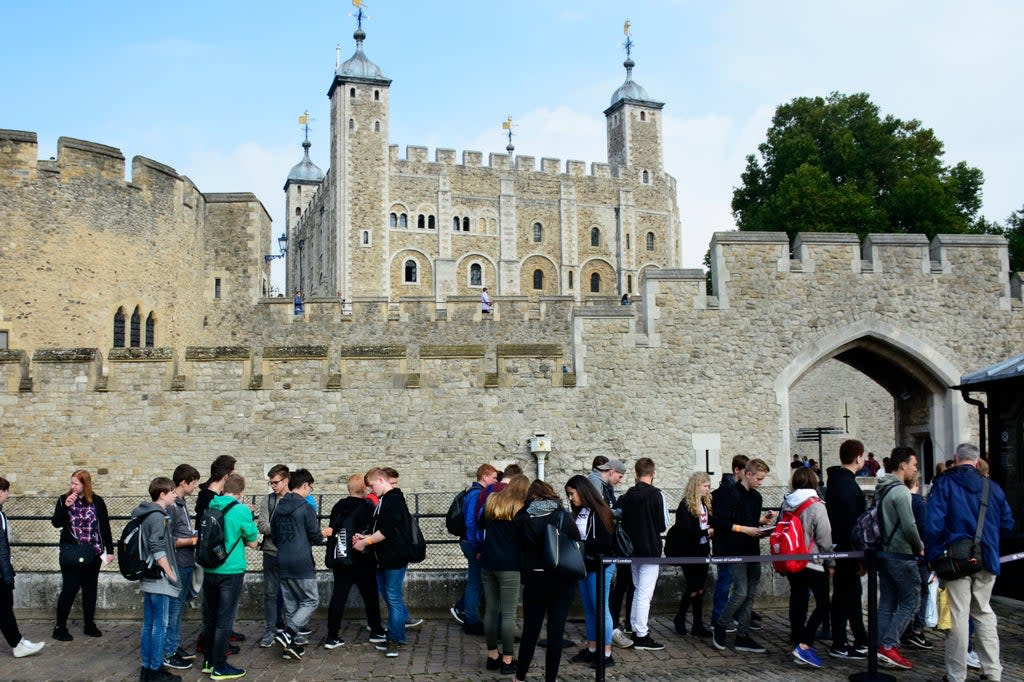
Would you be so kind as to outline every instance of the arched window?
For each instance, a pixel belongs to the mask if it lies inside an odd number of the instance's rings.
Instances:
[[[425,227],[425,217],[423,214],[419,214],[417,218],[417,228],[420,229],[424,229]]]
[[[125,314],[123,308],[119,308],[114,315],[113,332],[113,347],[120,348],[125,347]]]
[[[401,213],[399,216],[399,227],[404,229],[408,227],[408,219],[407,214]]]
[[[145,328],[145,347],[154,347],[155,327],[155,321],[153,313],[151,311],[146,319]]]
[[[301,215],[301,209],[300,207],[296,207],[295,210],[295,216],[298,217]]]
[[[362,244],[365,245],[369,245],[370,243],[370,234],[368,230],[364,230],[362,233]]]
[[[380,122],[375,120],[374,125],[374,132],[380,132],[381,128],[380,127]]]
[[[405,262],[404,267],[404,283],[417,283],[417,265],[415,260],[410,259]]]
[[[464,232],[469,232],[470,230],[470,218],[468,217],[463,217],[462,222],[462,227]]]
[[[375,89],[374,92],[374,100],[379,102],[380,98],[380,91]]]
[[[435,220],[435,216],[433,215],[429,215],[428,218],[428,226],[427,224],[428,229],[436,229]]]
[[[574,287],[574,275],[573,271],[570,270],[568,273],[568,289],[573,291]]]
[[[631,241],[630,234],[627,233],[625,236],[626,240],[626,248],[629,249],[631,248]]]
[[[470,286],[482,286],[482,269],[479,263],[473,263],[470,267]]]
[[[646,121],[646,112],[641,111],[640,114],[640,121]]]
[[[455,216],[452,220],[452,227],[453,231],[459,231],[461,228],[461,222],[459,217]]]
[[[537,222],[533,226],[533,241],[536,243],[541,243],[543,236],[543,228],[541,223]]]
[[[542,270],[538,269],[533,272],[533,290],[542,290],[544,285],[544,274]]]
[[[600,293],[601,276],[596,272],[591,275],[590,280],[590,291],[593,293]]]
[[[627,275],[627,291],[628,293],[632,293],[633,287],[633,279],[632,275]]]
[[[646,251],[654,251],[655,237],[653,232],[648,232],[646,235]]]
[[[350,88],[350,98],[355,98],[356,96],[356,90],[353,86],[353,88]]]
[[[389,226],[393,228],[398,227],[398,215],[392,211],[389,216]]]
[[[354,123],[354,119],[350,118],[348,122],[348,129],[350,130],[354,130],[355,125]]]
[[[649,184],[650,180],[649,173],[646,169],[642,173],[642,180],[643,184]]]
[[[137,306],[133,312],[130,319],[130,347],[140,347],[141,343],[141,316],[139,308]]]
[[[600,246],[600,229],[597,227],[593,227],[591,231],[590,240],[591,246],[595,247]]]

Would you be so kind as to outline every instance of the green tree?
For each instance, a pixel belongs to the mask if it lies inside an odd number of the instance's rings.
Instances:
[[[1014,212],[1007,218],[1003,233],[1008,240],[1008,244],[1010,267],[1010,272],[1024,272],[1024,205],[1022,208]]]
[[[869,233],[913,232],[926,234],[974,232],[981,203],[982,172],[962,162],[952,166],[943,165],[943,144],[917,120],[903,121],[890,115],[883,118],[866,93],[848,95],[833,93],[826,98],[799,98],[778,107],[766,140],[758,148],[759,155],[748,155],[741,186],[733,191],[732,208],[739,230],[786,231],[791,239],[799,232],[856,232],[862,237]]]

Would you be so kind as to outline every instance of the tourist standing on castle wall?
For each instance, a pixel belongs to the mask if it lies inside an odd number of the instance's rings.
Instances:
[[[656,470],[654,460],[642,456],[634,465],[637,483],[619,499],[618,504],[622,512],[622,527],[633,542],[635,557],[662,557],[662,535],[668,527],[668,511],[662,491],[652,485]],[[634,632],[633,646],[637,649],[650,650],[661,650],[665,646],[650,638],[648,622],[651,602],[660,571],[659,564],[641,563],[634,560],[631,569],[635,592],[630,617]]]
[[[177,601],[182,586],[177,568],[173,524],[168,511],[174,507],[177,494],[173,480],[164,476],[152,479],[148,489],[150,501],[140,503],[131,513],[132,519],[141,518],[140,533],[142,552],[148,564],[160,568],[158,576],[141,578],[140,586],[143,596],[143,620],[140,638],[140,655],[141,661],[140,682],[180,682],[181,678],[164,670],[164,657],[167,629],[170,618],[171,601]]]
[[[502,675],[515,674],[514,644],[516,617],[521,595],[521,561],[513,518],[524,506],[530,483],[529,479],[520,473],[510,477],[502,489],[489,496],[480,523],[485,531],[480,560],[485,596],[484,626],[487,650],[485,666],[486,670],[499,670]],[[502,644],[500,658],[498,648],[499,615]]]
[[[200,476],[198,470],[188,464],[180,464],[174,471],[172,475],[176,495],[174,505],[168,509],[172,524],[172,531],[177,572],[180,589],[178,596],[171,601],[168,613],[168,623],[164,649],[164,666],[174,669],[189,669],[194,656],[183,649],[180,645],[180,628],[184,606],[192,596],[192,577],[195,564],[195,548],[198,538],[190,517],[185,498],[193,494],[197,487]]]
[[[67,556],[73,551],[81,552],[80,561],[61,563],[62,586],[57,605],[57,619],[52,637],[57,640],[70,642],[73,638],[67,628],[67,621],[77,594],[81,589],[84,626],[84,634],[94,637],[103,636],[95,622],[95,614],[99,572],[102,564],[113,560],[113,542],[107,509],[103,498],[94,493],[90,473],[85,470],[78,470],[71,475],[69,492],[61,495],[57,501],[51,522],[54,527],[61,529],[59,544],[62,555]]]
[[[466,584],[463,594],[451,609],[452,615],[463,624],[464,631],[468,634],[479,635],[483,634],[483,625],[480,615],[480,602],[482,594],[482,582],[479,555],[483,539],[483,535],[479,528],[480,511],[477,503],[482,492],[489,486],[497,482],[497,470],[493,465],[485,463],[479,466],[476,472],[476,479],[466,494],[463,501],[463,511],[466,532],[460,539],[460,548],[467,562]]]
[[[712,628],[718,623],[719,617],[728,602],[732,581],[731,572],[727,564],[719,564],[716,569],[716,579],[714,589],[711,617]],[[746,455],[736,455],[732,458],[730,473],[723,473],[719,486],[712,494],[712,507],[717,508],[725,495],[731,494],[732,486],[740,479],[749,460]],[[719,535],[714,541],[713,548],[716,556],[724,556],[729,553],[724,549],[728,543],[728,537]]]
[[[328,609],[327,632],[324,648],[333,649],[344,644],[340,636],[341,625],[345,607],[351,587],[355,585],[361,596],[370,632],[369,641],[375,644],[386,643],[387,637],[382,623],[376,579],[375,557],[371,554],[355,551],[352,546],[355,534],[367,529],[371,524],[374,506],[367,498],[365,481],[363,475],[355,474],[349,477],[347,484],[348,496],[336,502],[330,513],[329,527],[336,542],[345,544],[341,553],[350,561],[333,567],[333,587]],[[328,553],[332,547],[329,543]]]
[[[770,469],[763,460],[756,458],[748,461],[738,481],[725,493],[714,499],[714,515],[711,522],[717,538],[724,540],[723,555],[760,555],[759,539],[765,534],[761,527],[769,524],[775,515],[771,511],[762,513],[762,497],[758,491]],[[726,626],[734,619],[738,622],[735,650],[762,654],[766,650],[750,636],[752,608],[760,587],[761,566],[759,562],[730,564],[732,583],[729,599],[713,629],[712,642],[717,649],[724,650],[726,646]]]
[[[288,493],[289,477],[289,468],[283,464],[276,464],[267,473],[270,492],[260,497],[260,502],[257,525],[263,537],[260,546],[262,557],[263,581],[263,599],[265,631],[258,644],[263,648],[268,648],[275,642],[275,632],[284,628],[283,613],[283,600],[278,569],[278,551],[271,534],[271,524],[275,514],[278,502]]]
[[[486,314],[491,312],[491,300],[486,287],[483,287],[481,294],[481,312]]]
[[[44,647],[45,643],[32,642],[22,637],[13,609],[13,595],[15,584],[15,573],[11,560],[11,532],[8,520],[3,511],[3,505],[10,495],[10,483],[6,478],[0,477],[0,631],[13,650],[13,657],[18,658],[34,655]]]
[[[835,566],[831,606],[831,628],[833,639],[828,655],[837,658],[866,659],[868,640],[863,618],[861,602],[862,588],[860,577],[862,569],[858,559],[837,559]],[[841,443],[839,454],[841,464],[828,468],[825,501],[836,552],[852,551],[850,536],[857,518],[864,512],[866,505],[865,495],[856,481],[856,472],[865,466],[864,446],[860,441],[851,439]],[[847,632],[848,623],[853,636],[853,643],[848,645]]]
[[[710,518],[713,508],[710,477],[704,471],[692,474],[685,487],[683,496],[675,513],[681,539],[681,555],[688,557],[707,557],[710,553],[710,539],[714,536],[710,524]],[[712,632],[703,625],[703,600],[709,565],[702,564],[683,564],[682,569],[685,580],[685,586],[674,620],[675,631],[681,635],[687,634],[686,614],[692,607],[693,619],[691,633],[699,637],[710,637]]]
[[[293,301],[294,305],[294,315],[302,315],[304,312],[304,299],[301,290],[296,290]]]
[[[380,500],[375,509],[369,534],[357,533],[352,547],[357,551],[372,551],[376,557],[378,590],[388,607],[388,622],[387,641],[376,645],[377,649],[385,652],[385,657],[397,657],[406,642],[406,625],[408,613],[404,600],[404,582],[408,566],[412,519],[402,491],[392,484],[388,475],[382,468],[376,467],[367,472],[364,478],[365,484],[373,490]]]
[[[545,541],[548,525],[558,525],[566,535],[576,540],[580,539],[578,530],[571,516],[563,507],[553,488],[544,481],[534,479],[528,490],[525,507],[514,518],[521,561],[523,586],[523,625],[516,672],[514,682],[525,682],[545,618],[547,618],[547,646],[545,656],[545,682],[556,682],[561,661],[566,619],[575,591],[575,579],[555,570],[545,568]]]

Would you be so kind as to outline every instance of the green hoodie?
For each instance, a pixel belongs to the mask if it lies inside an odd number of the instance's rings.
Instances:
[[[883,538],[893,538],[882,548],[886,551],[909,554],[919,554],[923,548],[923,543],[916,526],[912,508],[911,493],[905,483],[891,474],[886,474],[877,481],[875,492],[876,499],[888,486],[896,486],[884,494],[880,510]]]
[[[204,569],[208,573],[220,575],[246,573],[245,542],[255,542],[259,536],[259,531],[249,508],[240,502],[231,508],[225,515],[225,545],[230,555],[220,567]],[[210,500],[209,509],[222,509],[236,499],[229,495],[220,495]]]

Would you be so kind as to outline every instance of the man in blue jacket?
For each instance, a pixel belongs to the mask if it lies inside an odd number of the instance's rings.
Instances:
[[[966,677],[966,661],[969,619],[973,619],[976,627],[976,648],[986,680],[1001,681],[1002,666],[1000,662],[997,619],[990,605],[990,599],[996,576],[1000,574],[999,552],[1001,531],[1011,531],[1014,526],[1014,520],[1003,490],[994,482],[990,482],[989,499],[982,534],[984,568],[974,575],[946,582],[952,622],[945,646],[945,661],[946,679],[952,682],[963,682]],[[978,472],[979,452],[978,447],[965,443],[956,446],[954,466],[936,479],[928,497],[928,512],[924,538],[927,560],[933,561],[956,540],[974,537],[980,512],[984,477]]]
[[[476,471],[476,480],[464,497],[463,510],[466,533],[460,540],[460,547],[467,560],[466,586],[462,597],[449,611],[461,623],[466,634],[483,635],[483,625],[480,615],[480,601],[482,594],[482,578],[479,557],[483,539],[478,523],[482,509],[478,510],[478,501],[482,492],[498,480],[497,470],[492,464],[481,464]]]

